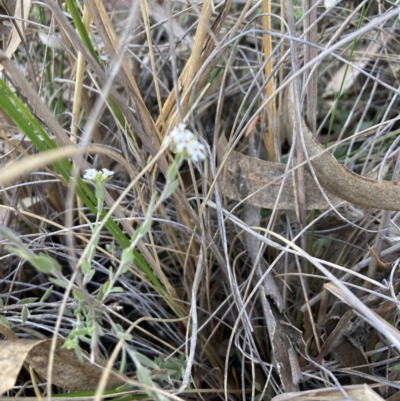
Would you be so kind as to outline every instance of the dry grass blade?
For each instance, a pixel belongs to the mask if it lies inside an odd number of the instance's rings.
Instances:
[[[375,56],[378,52],[381,47],[381,43],[370,43],[365,49],[360,49],[359,53],[362,52],[362,56],[356,57],[353,61],[354,65],[359,68],[355,68],[352,66],[344,65],[339,68],[332,77],[326,88],[324,92],[323,97],[328,97],[332,95],[336,95],[340,92],[343,94],[353,87],[362,71]]]
[[[188,118],[187,114],[190,109],[190,103],[194,100],[192,94],[203,88],[218,60],[217,56],[212,60],[207,60],[216,46],[215,39],[219,34],[228,15],[233,0],[224,1],[222,10],[213,25],[211,22],[212,9],[211,4],[213,0],[207,0],[203,4],[196,33],[194,44],[190,56],[183,69],[178,80],[178,86],[176,85],[167,98],[160,116],[157,121],[157,125],[162,131],[164,135],[175,125],[178,123],[179,112],[183,118]],[[201,76],[197,76],[200,70],[202,72]],[[179,88],[179,94],[175,91]],[[161,126],[163,122],[166,126]],[[179,98],[179,107],[177,102]]]
[[[38,168],[69,157],[75,158],[78,154],[94,153],[106,155],[112,157],[120,163],[133,178],[135,175],[130,165],[117,153],[109,149],[107,149],[97,146],[90,145],[84,148],[79,148],[73,144],[69,146],[65,146],[61,148],[46,151],[39,154],[26,157],[22,160],[11,165],[0,168],[0,185],[8,185],[24,175],[33,171]]]
[[[273,398],[272,401],[321,401],[329,400],[330,401],[348,400],[363,401],[367,400],[372,401],[383,401],[383,398],[381,397],[367,385],[357,385],[355,386],[345,386],[341,389],[324,389],[307,391],[296,393],[292,393],[279,395]]]
[[[0,81],[0,222],[0,334],[4,339],[48,338],[29,351],[22,346],[2,399],[38,397],[57,400],[73,390],[94,389],[90,399],[100,400],[112,393],[127,399],[147,398],[156,401],[192,399],[236,401],[278,399],[388,399],[398,393],[400,336],[397,329],[400,280],[397,263],[399,246],[386,249],[399,211],[398,166],[393,163],[399,143],[399,55],[398,10],[391,2],[343,2],[326,10],[319,1],[227,1],[107,0],[20,2],[29,15],[17,22],[23,41],[11,40],[14,0],[0,0],[0,4],[10,4],[9,16],[0,20],[0,64],[4,67]],[[344,63],[355,67],[351,82],[330,111],[323,94]],[[369,246],[376,251],[377,269],[366,270]],[[289,135],[280,135],[283,124],[289,126]],[[299,87],[295,94],[290,90],[295,79]],[[74,357],[83,353],[83,365]],[[12,61],[4,52],[12,49]],[[123,384],[123,389],[105,390]],[[296,141],[289,140],[296,129]],[[360,383],[371,386],[348,387]],[[269,140],[263,144],[267,129]]]
[[[28,101],[31,108],[34,108],[35,112],[45,123],[57,139],[60,145],[64,145],[66,146],[70,145],[70,141],[65,132],[49,109],[43,102],[19,69],[15,65],[7,56],[4,52],[0,51],[0,64],[2,64],[12,80],[15,86],[20,89]]]
[[[20,44],[22,40],[25,40],[25,36],[26,24],[22,21],[27,21],[31,7],[31,0],[16,0],[15,15],[16,20],[14,26],[11,32],[11,38],[8,46],[5,53],[8,58],[12,57]],[[0,64],[0,72],[4,68]],[[23,35],[23,37],[20,36]]]
[[[180,98],[181,102],[179,106],[181,114],[181,118],[186,115],[191,98],[190,93],[191,86],[193,85],[193,80],[200,67],[204,61],[204,45],[209,35],[210,25],[210,20],[212,13],[211,0],[206,0],[203,5],[201,12],[191,55],[184,68],[179,79],[179,88],[181,93]],[[161,120],[158,121],[158,126],[161,121],[164,121],[166,125],[163,129],[165,133],[178,123],[177,95],[175,91],[172,91],[165,103],[161,115]]]
[[[98,30],[110,56],[119,62],[122,68],[121,71],[121,76],[126,86],[130,91],[134,98],[135,102],[144,132],[147,137],[147,142],[152,143],[152,149],[156,149],[156,153],[159,149],[160,145],[156,139],[158,135],[155,135],[156,127],[144,103],[137,84],[133,76],[123,52],[123,47],[121,45],[109,18],[103,2],[96,0],[91,1],[87,0],[86,5],[89,11],[91,17]]]
[[[357,299],[349,296],[349,294],[343,291],[334,284],[332,283],[328,283],[324,285],[324,289],[325,288],[341,300],[350,306],[356,311],[363,317],[369,321],[383,334],[389,338],[393,342],[395,347],[400,351],[400,331],[390,324],[375,312],[365,307],[365,305]]]
[[[268,151],[269,158],[272,162],[276,162],[275,151],[275,141],[277,136],[275,131],[276,123],[275,103],[273,99],[267,105],[267,109],[268,111],[265,116],[264,121],[266,124],[268,121],[268,135],[263,135],[264,142]],[[263,37],[263,42],[264,58],[266,62],[265,67],[265,76],[267,80],[266,89],[266,98],[272,98],[274,91],[274,78],[272,74],[273,68],[273,55],[272,38],[270,34],[264,32]],[[270,31],[272,26],[271,21],[271,0],[264,0],[262,3],[262,11],[264,15],[262,17],[262,24],[265,31]]]

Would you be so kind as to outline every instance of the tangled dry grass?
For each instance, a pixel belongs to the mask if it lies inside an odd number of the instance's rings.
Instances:
[[[0,292],[0,392],[3,398],[31,399],[48,397],[142,399],[256,400],[302,396],[312,399],[399,399],[398,269],[398,230],[396,212],[367,209],[341,203],[326,210],[305,210],[301,202],[307,183],[295,182],[297,205],[291,210],[252,204],[246,185],[259,158],[296,168],[306,157],[284,131],[285,84],[297,76],[305,94],[304,113],[309,127],[344,166],[361,175],[398,180],[398,73],[399,31],[398,6],[393,2],[343,0],[329,9],[320,1],[180,1],[154,0],[102,2],[98,0],[26,2],[3,2],[0,98],[1,125],[0,226],[1,243]],[[205,162],[184,161],[180,164],[176,189],[164,198],[171,185],[171,167],[178,156],[161,148],[164,137],[182,121],[198,138],[208,154]],[[246,170],[236,172],[243,201],[228,198],[222,171],[235,142],[234,165],[238,152],[254,157]],[[113,176],[97,187],[83,176],[87,169],[114,171]],[[221,135],[229,141],[221,151],[217,145]]]

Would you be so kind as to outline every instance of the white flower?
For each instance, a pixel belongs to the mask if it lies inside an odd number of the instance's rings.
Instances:
[[[201,161],[205,159],[206,157],[205,151],[205,147],[197,140],[192,140],[188,145],[186,149],[187,151],[190,155],[192,160],[195,162]]]
[[[189,149],[191,143],[197,141],[195,137],[191,134],[189,135],[187,135],[179,137],[179,141],[175,140],[176,150],[177,153],[183,153],[184,151]]]
[[[106,178],[113,176],[114,174],[114,172],[109,170],[105,168],[103,168],[102,171],[103,176],[108,177]]]
[[[324,0],[324,6],[328,9],[332,8],[338,4],[341,0]]]
[[[102,171],[98,171],[95,169],[88,169],[83,176],[84,179],[87,179],[91,181],[96,184],[97,183],[102,184],[109,180],[109,178],[113,176],[114,172],[109,170],[103,167]]]
[[[92,180],[96,177],[97,171],[98,170],[92,169],[88,169],[83,176],[83,178],[90,180]]]
[[[190,138],[194,136],[188,129],[187,131],[185,124],[181,123],[176,127],[171,130],[170,135],[176,143],[178,143],[183,140]]]
[[[197,162],[206,159],[205,152],[205,147],[198,141],[197,137],[193,133],[186,129],[185,124],[181,123],[177,125],[179,126],[173,128],[169,134],[165,137],[163,142],[165,146],[169,146],[171,150],[181,155],[186,158],[188,158],[195,162]]]

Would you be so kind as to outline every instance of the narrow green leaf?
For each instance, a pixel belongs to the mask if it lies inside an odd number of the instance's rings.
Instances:
[[[4,226],[0,226],[0,236],[21,247],[23,246],[23,244],[19,237],[14,234],[11,230]]]
[[[81,292],[77,290],[72,290],[72,292],[74,296],[78,301],[82,303],[85,302],[85,298]]]
[[[8,321],[5,317],[4,315],[0,315],[0,324],[8,328],[12,328],[11,327]]]
[[[67,288],[69,285],[67,280],[57,279],[51,277],[50,276],[49,281],[62,288]]]
[[[19,305],[28,304],[36,302],[36,300],[39,298],[35,297],[28,297],[30,298],[25,298],[18,301],[17,304]]]
[[[28,260],[34,255],[32,254],[31,254],[26,250],[22,248],[16,248],[8,246],[6,246],[5,249],[16,256],[20,257],[22,259]]]
[[[21,313],[21,319],[22,325],[26,325],[25,324],[28,318],[28,309],[25,307],[23,307]]]
[[[45,293],[40,300],[40,302],[43,302],[47,300],[51,294],[53,289],[53,288],[52,284],[46,291]]]
[[[76,337],[72,337],[68,336],[65,341],[62,347],[62,348],[71,349],[75,349],[77,346],[78,348],[78,338]]]
[[[124,291],[125,290],[121,287],[116,286],[118,287],[113,287],[110,291],[110,293],[123,293]]]
[[[85,284],[89,283],[93,278],[94,274],[95,276],[96,270],[92,269],[92,271],[91,269],[87,275],[86,273],[84,280]]]
[[[71,337],[85,336],[89,334],[89,330],[87,328],[83,328],[81,329],[76,329],[71,331],[69,335]]]
[[[109,290],[110,286],[111,283],[108,281],[107,280],[104,284],[104,291],[106,294]]]
[[[122,332],[117,332],[116,335],[117,338],[123,340],[127,341],[131,341],[132,339],[132,335],[128,333]]]
[[[82,269],[82,273],[86,275],[90,272],[91,268],[91,265],[89,261],[85,258],[82,262],[81,269]]]
[[[28,261],[39,271],[46,274],[51,273],[55,274],[56,273],[61,273],[61,267],[57,261],[53,258],[43,253],[42,253],[37,256],[31,257]]]
[[[75,4],[73,0],[66,0],[66,3],[69,11],[71,15],[78,32],[83,42],[97,62],[100,64],[100,61],[96,52],[91,42],[82,20],[82,19]]]
[[[0,107],[30,140],[36,146],[39,151],[45,151],[57,147],[54,141],[41,126],[41,125],[15,93],[13,93],[4,80],[0,79]],[[97,214],[97,201],[91,189],[79,177],[75,190],[77,195],[92,213]],[[138,267],[154,285],[162,296],[167,296],[166,291],[152,270],[137,250],[132,250],[135,257],[135,262]],[[106,228],[123,249],[130,246],[130,241],[114,221],[110,218],[105,224]],[[68,184],[72,169],[71,164],[66,159],[53,163],[55,169]],[[120,111],[110,99],[110,104],[113,110],[123,124],[124,118]],[[100,213],[100,219],[105,217],[106,211],[103,209]],[[45,266],[50,269],[53,266]]]
[[[99,336],[101,337],[105,335],[104,331],[101,325],[100,324],[96,324],[96,329]]]
[[[124,265],[128,265],[132,264],[135,258],[134,255],[133,251],[129,248],[127,248],[123,250],[121,257],[121,263]]]
[[[135,356],[139,361],[141,364],[147,368],[153,369],[156,370],[160,369],[160,365],[159,367],[154,361],[142,354],[138,352],[135,352]]]
[[[178,171],[178,167],[179,167],[176,160],[168,167],[166,178],[167,178],[167,183],[170,182],[174,181],[177,175]]]
[[[97,298],[98,301],[102,301],[103,300],[105,295],[108,291],[109,290],[110,282],[108,281],[106,281],[100,288]]]
[[[163,199],[167,199],[168,198],[175,192],[179,185],[179,180],[176,179],[176,180],[170,182],[165,190],[165,191],[163,194]]]

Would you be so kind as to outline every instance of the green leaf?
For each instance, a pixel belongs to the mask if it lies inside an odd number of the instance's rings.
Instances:
[[[105,295],[104,286],[105,285],[101,286],[97,295],[97,299],[98,301],[102,301]]]
[[[86,275],[90,273],[91,269],[91,265],[89,261],[85,258],[82,262],[81,269],[82,269],[82,273]]]
[[[127,341],[131,341],[133,337],[132,336],[131,334],[123,332],[117,332],[116,335],[117,338],[123,340]]]
[[[25,298],[18,301],[17,304],[20,305],[33,303],[39,298],[35,297],[28,297],[30,298]]]
[[[71,349],[75,349],[77,346],[78,348],[78,338],[76,337],[69,337],[71,336],[67,337],[62,347],[62,348]]]
[[[60,279],[56,279],[51,277],[50,276],[49,281],[62,288],[66,288],[70,285],[69,284],[67,280]]]
[[[4,299],[0,298],[0,309],[3,308],[4,304],[3,300]]]
[[[135,352],[135,356],[139,361],[139,362],[147,368],[150,368],[155,370],[159,370],[160,368],[160,366],[154,362],[154,361],[142,354],[138,352]]]
[[[94,274],[95,276],[96,270],[92,269],[89,273],[84,276],[84,283],[86,284],[90,282],[93,278]]]
[[[121,264],[125,265],[129,265],[128,267],[133,263],[135,258],[133,253],[131,249],[129,248],[127,248],[123,250],[121,257]]]
[[[37,256],[22,248],[5,247],[7,250],[15,255],[20,257],[26,260],[32,264],[37,270],[43,273],[48,273],[57,272],[61,273],[61,267],[57,261],[51,257],[43,253],[41,253]]]
[[[121,287],[116,286],[118,287],[114,287],[108,292],[113,293],[120,293],[124,292],[124,289]]]
[[[108,270],[109,270],[109,281],[113,281],[114,276],[114,272],[112,267],[110,266]]]
[[[68,308],[65,308],[64,311],[64,316],[69,317],[73,317],[75,316],[72,311]]]
[[[52,284],[46,291],[45,293],[40,300],[40,302],[43,302],[47,300],[51,294],[53,289],[53,288]]]
[[[77,345],[74,349],[76,355],[78,360],[82,363],[84,363],[84,360],[83,355],[81,349],[79,345]]]
[[[4,315],[0,315],[0,324],[8,328],[12,328],[11,327],[8,321],[5,317]]]
[[[4,79],[0,79],[0,108],[32,142],[37,149],[41,152],[58,147],[54,141],[43,128],[41,124],[12,90],[8,86]],[[75,189],[77,195],[91,212],[97,215],[97,200],[93,192],[85,182],[79,177]],[[166,291],[155,274],[139,252],[135,250],[133,252],[136,258],[135,262],[138,267],[154,285],[162,296],[167,296]],[[115,221],[108,219],[105,223],[106,228],[118,244],[123,248],[129,247],[130,241]],[[54,168],[67,183],[70,181],[72,166],[66,159],[53,163]],[[123,123],[124,117],[111,98],[110,103],[119,120]],[[75,23],[81,23],[80,36],[84,37],[86,32],[78,15],[73,16]],[[77,11],[73,0],[68,0],[68,6],[71,13]],[[168,298],[168,301],[172,307],[176,308],[175,302]],[[100,218],[105,216],[106,212],[104,209],[100,211]],[[17,242],[13,241],[14,243],[22,246],[20,241],[17,237]],[[90,39],[86,43],[89,49],[90,43]],[[28,256],[23,258],[28,260]],[[96,51],[91,54],[95,55]],[[93,48],[89,50],[93,52]]]
[[[21,313],[21,319],[22,325],[26,325],[25,324],[28,318],[28,313],[29,313],[27,308],[25,307],[23,307]]]
[[[185,372],[186,364],[186,358],[183,353],[179,358],[169,358],[165,360],[160,357],[155,357],[155,362],[159,365],[159,369],[166,369],[167,371],[163,379],[167,381],[170,379],[178,380],[182,380]]]
[[[137,373],[138,381],[149,386],[156,387],[158,387],[158,385],[152,381],[151,377],[148,370],[141,365],[140,364],[137,368],[136,373]],[[155,400],[158,401],[167,401],[167,398],[155,391],[147,391],[150,397]]]
[[[107,293],[109,290],[111,283],[108,281],[106,281],[103,286],[104,286],[104,293]]]
[[[179,180],[176,179],[176,180],[169,182],[163,193],[163,199],[167,199],[168,198],[175,192],[179,185]]]
[[[51,257],[42,253],[41,252],[38,256],[34,256],[27,260],[37,269],[37,270],[41,272],[46,274],[51,273],[61,273],[62,270],[61,267],[57,261]]]
[[[114,242],[110,243],[105,244],[105,247],[108,252],[112,254],[115,254],[118,250],[118,248]]]
[[[73,296],[74,294],[75,299],[82,303],[85,302],[85,298],[83,294],[80,291],[76,290],[72,290]]]
[[[147,234],[151,227],[152,223],[152,216],[147,216],[145,220],[141,226],[139,227],[135,233],[135,234],[132,239],[132,243],[138,242],[138,240],[139,240]]]
[[[144,384],[146,384],[150,386],[154,386],[153,381],[152,383],[151,377],[149,373],[148,369],[147,369],[141,365],[140,365],[136,367],[136,370],[138,381]]]
[[[110,282],[108,281],[106,281],[100,288],[99,292],[97,296],[97,300],[100,301],[102,301],[104,298],[105,294],[107,294],[110,286]]]
[[[105,335],[104,331],[101,325],[97,324],[96,325],[96,330],[99,336],[101,337]]]
[[[69,334],[70,337],[74,337],[85,336],[89,334],[89,330],[86,328],[81,328],[83,329],[78,329],[72,330]]]
[[[22,259],[28,260],[34,255],[30,253],[26,250],[22,248],[16,248],[8,246],[6,246],[5,249],[16,256],[20,257]]]
[[[73,0],[66,0],[66,4],[79,34],[83,42],[97,62],[100,64],[100,61],[96,52],[91,42],[80,15]]]
[[[23,245],[22,241],[20,240],[18,236],[17,236],[9,229],[4,226],[0,226],[0,236],[1,236],[6,239],[15,244],[22,247]]]
[[[172,165],[168,168],[166,176],[167,180],[167,183],[170,182],[174,181],[177,175],[179,166],[178,165],[176,161],[177,160],[175,160]]]

